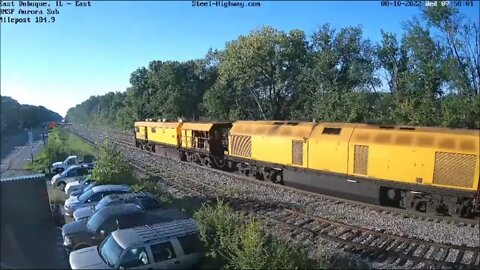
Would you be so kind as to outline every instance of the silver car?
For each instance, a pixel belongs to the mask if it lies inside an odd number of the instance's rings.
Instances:
[[[204,251],[203,246],[198,237],[198,228],[194,219],[185,219],[160,223],[153,225],[118,230],[113,232],[98,246],[90,247],[74,251],[70,253],[69,258],[70,265],[72,269],[185,269],[198,267],[201,263],[204,257]]]
[[[89,190],[83,193],[77,197],[71,197],[65,201],[64,209],[67,216],[72,216],[74,211],[78,209],[83,207],[87,207],[95,205],[105,196],[112,194],[116,194],[127,193],[131,191],[131,188],[127,185],[98,185],[100,186],[95,186]]]
[[[66,184],[72,182],[80,180],[87,175],[92,173],[93,167],[93,165],[81,164],[83,165],[75,165],[70,167],[66,170],[61,173],[54,176],[51,180],[51,182],[52,186],[57,187],[63,191],[64,191]]]

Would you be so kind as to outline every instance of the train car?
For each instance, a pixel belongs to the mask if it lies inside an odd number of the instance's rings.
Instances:
[[[243,174],[260,179],[265,179],[300,188],[371,203],[396,206],[430,212],[447,213],[453,216],[467,216],[479,209],[479,130],[456,130],[440,128],[377,126],[362,124],[320,123],[309,123],[278,121],[239,121],[234,123],[229,135],[229,162],[234,162]]]
[[[370,203],[393,206],[456,216],[470,216],[480,210],[479,144],[480,130],[459,130],[440,128],[383,126],[361,124],[300,122],[286,121],[261,121],[209,122],[203,123],[191,122],[160,123],[159,122],[135,122],[135,137],[136,145],[155,152],[165,148],[160,154],[164,156],[231,171],[238,171],[246,176],[317,192]],[[173,151],[171,155],[162,154],[166,150]]]
[[[183,124],[182,122],[144,121],[135,123],[135,142],[136,146],[151,152],[155,152],[164,157],[179,160],[180,158],[180,154],[179,149],[181,145],[181,128]]]
[[[221,165],[223,161],[223,156],[226,150],[227,136],[226,134],[231,126],[231,122],[208,122],[204,123],[194,122],[166,122],[144,121],[135,123],[135,142],[136,146],[151,152],[155,152],[162,156],[173,159],[194,162],[207,166],[212,166],[212,164],[217,164]]]
[[[54,129],[52,128],[57,128],[58,124],[55,122],[48,122],[47,127],[49,130]]]

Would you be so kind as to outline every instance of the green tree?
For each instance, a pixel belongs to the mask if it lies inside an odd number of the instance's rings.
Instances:
[[[327,23],[312,35],[311,55],[313,63],[307,72],[308,76],[308,82],[302,97],[310,107],[305,109],[305,118],[316,118],[322,121],[364,121],[369,118],[369,105],[367,101],[366,94],[376,89],[380,82],[375,76],[376,68],[374,58],[375,49],[369,40],[362,37],[362,29],[358,27],[341,28],[338,32]]]
[[[123,184],[132,185],[136,183],[137,181],[134,175],[133,168],[131,164],[125,159],[123,153],[117,148],[115,144],[106,140],[104,144],[101,146],[96,164],[94,169],[92,173],[92,178],[98,182],[104,184]]]
[[[479,118],[480,112],[480,43],[479,26],[465,19],[461,14],[457,8],[438,5],[438,7],[427,8],[423,9],[423,15],[429,25],[440,32],[440,34],[437,40],[444,48],[445,52],[443,66],[443,73],[445,74],[448,92],[443,101],[442,112],[443,110],[442,124],[449,127],[459,127],[480,128],[480,122]]]
[[[217,118],[244,119],[285,119],[289,113],[289,107],[295,95],[303,69],[307,62],[307,42],[303,31],[297,30],[292,30],[288,34],[269,27],[251,32],[248,36],[240,36],[237,40],[227,43],[225,51],[219,54],[218,79],[214,87],[209,90],[204,99],[204,105],[208,114]]]
[[[408,56],[406,62],[407,70],[402,70],[400,77],[400,86],[397,90],[397,123],[401,124],[422,125],[430,126],[439,124],[441,117],[441,109],[440,98],[443,94],[442,87],[444,80],[442,69],[442,62],[443,48],[437,43],[432,38],[429,30],[422,27],[419,21],[414,20],[406,25],[406,32],[402,39],[402,50]]]

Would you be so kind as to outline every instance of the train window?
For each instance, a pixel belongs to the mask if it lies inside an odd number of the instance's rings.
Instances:
[[[381,129],[394,129],[394,126],[380,126]]]
[[[139,127],[135,127],[135,131],[138,132],[139,132]]]
[[[280,122],[275,122],[272,124],[277,125],[282,125],[284,123]]]
[[[153,128],[152,126],[151,131],[152,133],[156,133],[156,128]]]
[[[339,135],[341,131],[341,128],[324,128],[322,134],[337,135]]]
[[[288,122],[287,125],[295,126],[299,124],[298,122]]]
[[[415,130],[415,128],[413,127],[400,127],[400,130]]]

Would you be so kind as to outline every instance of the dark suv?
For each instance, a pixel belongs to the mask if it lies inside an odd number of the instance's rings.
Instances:
[[[107,196],[100,200],[98,204],[94,206],[85,207],[77,209],[73,214],[74,219],[77,220],[88,218],[94,214],[98,210],[110,205],[123,204],[133,203],[139,205],[142,209],[147,210],[159,209],[161,206],[160,202],[151,193],[145,192],[138,192],[136,193],[114,194]]]
[[[64,225],[62,229],[62,233],[65,248],[70,251],[99,244],[102,240],[115,230],[144,225],[148,225],[176,220],[179,220],[188,218],[184,213],[176,209],[170,209],[150,211],[143,210],[139,205],[130,203],[131,204],[123,204],[107,206],[97,211],[89,218],[71,222]]]

